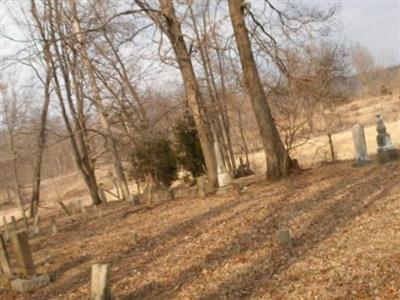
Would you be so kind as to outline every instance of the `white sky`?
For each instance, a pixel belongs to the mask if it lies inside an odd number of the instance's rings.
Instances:
[[[351,41],[359,43],[368,48],[378,63],[391,64],[400,64],[400,0],[377,0],[373,1],[363,0],[344,0],[342,3],[342,9],[340,14],[340,18],[344,24],[344,28],[343,35]]]
[[[377,62],[382,64],[389,65],[400,64],[400,0],[341,0],[342,8],[338,17],[339,21],[343,23],[343,30],[337,35],[341,38],[351,43],[357,43],[368,48]],[[17,39],[21,37],[16,26],[13,25],[9,17],[10,13],[6,8],[6,6],[13,10],[13,3],[17,4],[24,0],[0,0],[0,28],[1,32]],[[16,48],[23,47],[23,45],[18,45],[4,39],[1,33],[0,38],[0,56],[6,55],[15,52]],[[299,0],[303,2],[310,2],[324,6],[328,6],[339,1],[329,0]],[[17,11],[11,11],[12,14],[18,15]],[[263,0],[253,0],[257,2]],[[19,6],[15,5],[16,9]]]

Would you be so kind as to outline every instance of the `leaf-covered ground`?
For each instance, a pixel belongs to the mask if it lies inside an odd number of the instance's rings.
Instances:
[[[113,293],[121,299],[364,299],[400,299],[400,162],[383,165],[372,164],[357,169],[349,163],[327,165],[290,176],[285,180],[274,182],[262,180],[249,186],[240,196],[197,198],[181,198],[160,204],[154,208],[133,212],[133,207],[125,203],[112,203],[106,208],[96,210],[87,217],[59,218],[59,233],[53,237],[46,223],[42,224],[41,235],[30,240],[39,272],[47,272],[53,279],[51,285],[26,295],[13,292],[5,285],[0,286],[0,299],[86,299],[89,293],[91,264],[108,263],[111,269],[111,285]],[[276,230],[287,227],[294,238],[294,256],[289,256],[278,244],[275,237]],[[134,237],[135,231],[139,238],[136,244]]]

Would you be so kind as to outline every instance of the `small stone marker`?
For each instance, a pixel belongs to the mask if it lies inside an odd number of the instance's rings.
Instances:
[[[18,230],[17,223],[15,216],[11,216],[12,225],[13,229],[13,231],[17,231]]]
[[[356,165],[362,165],[368,162],[368,154],[367,147],[364,130],[363,126],[359,124],[357,124],[353,126],[352,130],[353,142],[355,151],[355,155]]]
[[[35,275],[35,270],[31,251],[26,231],[21,231],[17,232],[13,232],[10,237],[12,246],[14,250],[15,257],[18,267],[17,273],[21,276],[26,278]]]
[[[56,222],[54,218],[52,218],[51,221],[51,232],[53,236],[57,234],[58,232]]]
[[[111,300],[111,292],[109,286],[109,269],[107,264],[94,264],[93,266],[92,264],[91,279],[91,295],[90,299],[95,300]]]
[[[214,144],[214,148],[216,156],[217,168],[217,175],[218,183],[219,187],[223,187],[228,185],[230,184],[232,180],[230,176],[226,170],[225,166],[223,162],[221,151],[219,145],[216,138],[213,139],[215,139]]]
[[[11,277],[12,275],[9,258],[7,251],[5,242],[2,235],[0,235],[0,262],[3,272],[7,277]]]
[[[6,219],[4,215],[2,218],[3,218],[4,235],[6,241],[8,241],[9,240],[10,232],[8,224]]]
[[[107,206],[107,198],[103,188],[101,187],[99,187],[99,194],[101,202],[106,206]]]
[[[276,235],[277,239],[281,246],[288,250],[291,255],[293,254],[293,242],[290,235],[289,231],[285,229],[281,229],[276,232]]]
[[[39,227],[40,217],[37,213],[35,216],[34,222],[33,231],[34,234],[38,234],[39,232]]]

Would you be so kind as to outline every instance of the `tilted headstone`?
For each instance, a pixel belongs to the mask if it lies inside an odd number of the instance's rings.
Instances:
[[[34,223],[33,230],[34,234],[38,234],[39,232],[39,226],[40,218],[39,214],[36,214],[34,219]]]
[[[293,242],[291,237],[289,231],[285,229],[281,229],[276,232],[276,236],[278,241],[280,245],[284,248],[291,254],[293,254]]]
[[[393,144],[390,136],[387,132],[386,127],[382,118],[380,114],[376,115],[377,119],[377,133],[378,131],[377,139],[377,143],[378,147],[377,151],[378,157],[378,161],[384,163],[392,160],[396,160],[400,159],[400,151],[395,148]]]
[[[363,126],[359,124],[357,124],[353,126],[352,131],[353,141],[355,152],[355,157],[356,163],[357,165],[361,165],[368,161],[368,154],[367,147],[364,130]]]
[[[5,240],[8,241],[9,239],[10,234],[10,230],[5,216],[3,216],[2,219],[3,219],[4,235]]]
[[[232,181],[230,176],[228,172],[226,170],[225,166],[223,162],[222,156],[219,145],[216,139],[215,138],[214,144],[214,148],[216,156],[217,168],[217,173],[218,183],[219,187],[223,187],[229,185]]]
[[[95,300],[111,300],[112,296],[111,295],[111,291],[109,285],[109,269],[107,264],[93,264],[91,272],[91,295],[90,299]]]
[[[101,187],[99,187],[99,193],[100,199],[103,205],[107,206],[108,202],[107,204],[107,198],[103,188]]]
[[[58,232],[56,222],[54,218],[52,218],[51,221],[51,232],[53,236],[57,234]]]
[[[28,237],[26,231],[18,231],[11,233],[10,237],[12,246],[14,251],[15,257],[18,267],[17,273],[23,277],[29,277],[35,275],[35,270],[31,250],[28,240]]]
[[[4,239],[2,235],[0,235],[0,262],[3,273],[8,277],[11,277],[12,275],[9,258]]]
[[[18,229],[17,222],[15,216],[11,216],[11,220],[12,226],[13,231],[17,231]]]

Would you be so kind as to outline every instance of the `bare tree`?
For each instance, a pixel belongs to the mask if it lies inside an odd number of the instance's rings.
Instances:
[[[149,7],[146,3],[138,0],[136,2],[162,31],[166,34],[169,39],[175,54],[184,83],[189,106],[193,116],[198,133],[206,165],[208,181],[211,186],[217,186],[217,176],[216,159],[213,144],[210,126],[206,118],[201,94],[199,86],[193,67],[190,54],[185,43],[181,28],[181,25],[176,16],[173,2],[168,0],[160,0],[160,5],[161,11],[157,12]]]
[[[278,178],[288,173],[292,166],[292,162],[285,149],[281,140],[272,115],[271,111],[267,102],[266,97],[257,69],[252,51],[247,29],[245,22],[245,2],[241,0],[228,1],[230,14],[243,71],[245,83],[252,102],[259,126],[259,128],[263,142],[267,166],[267,176],[270,178]]]

